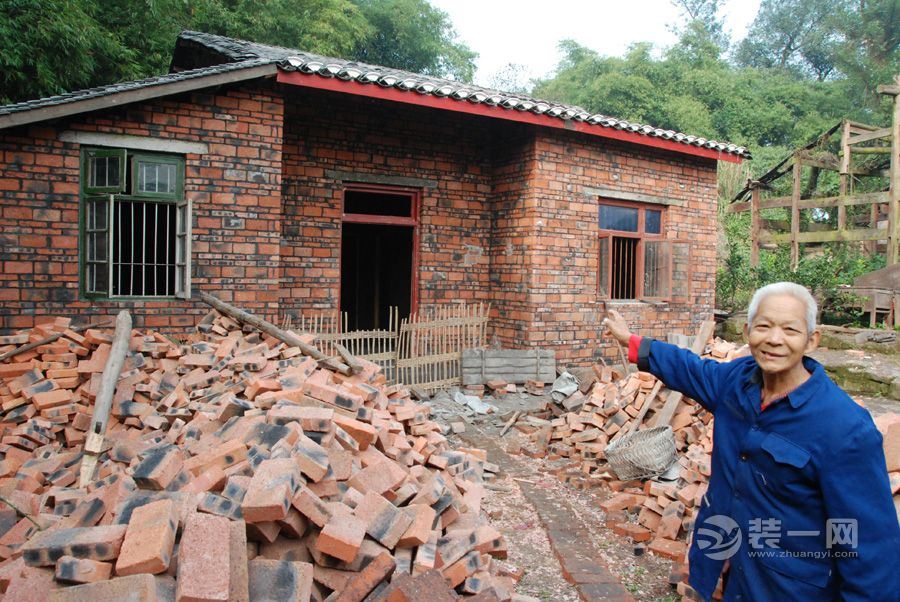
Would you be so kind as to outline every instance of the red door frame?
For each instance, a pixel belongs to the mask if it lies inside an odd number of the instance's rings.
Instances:
[[[419,213],[421,197],[421,190],[414,188],[399,186],[349,182],[344,185],[342,201],[342,233],[344,223],[398,226],[412,227],[412,260],[410,286],[410,314],[417,313],[419,290]],[[410,216],[394,216],[346,213],[344,210],[346,198],[346,192],[367,192],[377,194],[388,194],[410,196]],[[343,277],[342,272],[339,276],[341,282]]]

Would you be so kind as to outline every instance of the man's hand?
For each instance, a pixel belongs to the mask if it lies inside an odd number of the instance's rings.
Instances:
[[[624,346],[628,345],[632,333],[630,331],[623,317],[616,310],[608,310],[607,317],[603,319],[601,325],[605,328],[604,335],[611,336],[617,340]]]

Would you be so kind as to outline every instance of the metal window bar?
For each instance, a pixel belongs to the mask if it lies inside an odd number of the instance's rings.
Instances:
[[[158,291],[159,289],[157,280],[157,276],[159,263],[159,251],[158,244],[154,244],[153,248],[152,264],[153,266],[152,274],[153,280],[153,290]],[[154,203],[153,234],[153,239],[154,243],[158,242],[158,228],[159,216],[158,211],[159,205]]]
[[[170,234],[169,219],[168,212],[166,214],[165,243],[165,256],[164,260],[165,268],[164,267],[165,275],[165,295],[169,297],[170,293],[169,284],[171,279],[170,274],[171,269],[169,265]]]
[[[186,255],[189,226],[182,227],[180,232],[175,230],[180,222],[189,219],[190,212],[187,203],[182,211],[183,220],[176,220],[176,212],[180,210],[175,203],[121,199],[111,196],[112,218],[109,236],[112,273],[110,279],[109,295],[122,297],[145,296],[167,296],[172,295],[170,281],[179,268],[182,279],[182,286],[175,285],[176,294],[186,287],[187,262]],[[178,240],[174,261],[171,261],[170,246],[174,240]]]
[[[147,242],[146,238],[147,232],[147,222],[146,217],[147,211],[147,204],[142,202],[142,216],[141,229],[143,230],[141,238],[138,241],[141,247],[141,263],[142,269],[140,270],[141,274],[141,295],[146,294],[146,279],[147,269],[146,254]]]

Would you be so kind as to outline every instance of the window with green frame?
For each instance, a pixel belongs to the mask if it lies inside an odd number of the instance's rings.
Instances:
[[[81,217],[81,291],[88,298],[169,297],[186,298],[190,296],[190,275],[191,203],[184,195],[184,159],[179,156],[132,152],[122,149],[88,148],[82,150],[81,186],[82,194]]]

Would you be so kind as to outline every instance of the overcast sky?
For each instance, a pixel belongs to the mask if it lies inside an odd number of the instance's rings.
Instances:
[[[569,38],[604,55],[621,56],[631,43],[649,41],[660,47],[671,45],[675,39],[668,26],[679,22],[679,12],[669,0],[497,0],[429,0],[432,4],[449,14],[460,39],[479,54],[475,82],[489,86],[494,76],[510,62],[524,66],[521,84],[532,78],[542,77],[553,71],[560,58],[557,45],[560,40]],[[759,0],[726,0],[724,12],[727,29],[734,40],[741,40],[759,8]]]

